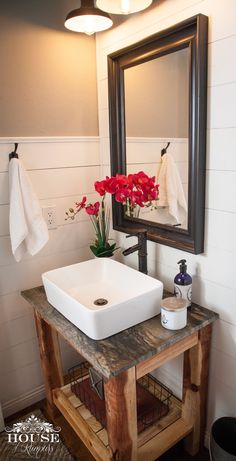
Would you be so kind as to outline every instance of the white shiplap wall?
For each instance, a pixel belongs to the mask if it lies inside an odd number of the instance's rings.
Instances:
[[[173,290],[173,279],[177,272],[177,261],[182,257],[187,258],[189,271],[193,276],[193,300],[220,313],[220,319],[214,326],[211,359],[208,416],[208,430],[213,420],[223,415],[236,416],[236,289],[236,241],[235,236],[236,218],[236,62],[234,58],[236,50],[236,0],[219,1],[213,0],[166,0],[158,3],[152,9],[126,19],[124,23],[111,30],[97,36],[97,65],[101,159],[104,174],[109,174],[109,138],[107,84],[107,55],[112,52],[192,16],[199,13],[209,16],[208,104],[207,162],[205,249],[204,254],[195,256],[178,250],[148,242],[148,257],[149,273],[163,280],[167,289]],[[181,389],[181,361],[178,360],[162,369],[160,374],[180,395]],[[136,255],[126,257],[125,262],[136,267]],[[128,246],[123,236],[118,234],[121,246]]]
[[[1,372],[0,387],[0,398],[5,416],[15,412],[40,399],[43,395],[42,377],[35,329],[32,310],[20,295],[20,291],[29,288],[42,284],[41,279],[42,272],[55,268],[91,258],[88,245],[93,235],[93,230],[88,217],[83,211],[75,223],[65,221],[65,212],[77,200],[85,194],[93,200],[94,194],[93,183],[99,176],[99,137],[79,137],[67,138],[60,138],[28,138],[10,139],[0,138],[0,368]],[[20,263],[16,263],[11,253],[9,234],[8,155],[18,140],[19,156],[26,168],[42,206],[56,206],[57,221],[58,227],[49,231],[50,240],[37,256],[25,255]],[[63,342],[62,347],[63,361],[65,370],[79,360],[73,350]]]

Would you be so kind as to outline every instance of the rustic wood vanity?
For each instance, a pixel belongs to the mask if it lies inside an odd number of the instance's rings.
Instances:
[[[153,461],[181,439],[185,438],[185,448],[191,455],[195,455],[203,444],[206,410],[209,358],[212,324],[219,316],[214,312],[194,304],[188,314],[188,323],[184,329],[176,331],[165,330],[160,324],[160,315],[135,326],[104,340],[95,341],[86,336],[48,303],[43,286],[21,292],[23,297],[33,306],[38,337],[48,410],[53,418],[58,408],[97,461]],[[138,434],[137,425],[136,381],[184,352],[183,383],[183,395],[181,400],[172,395],[169,412],[157,422]],[[70,384],[65,385],[62,368],[58,337],[58,333],[102,375],[104,383],[107,428],[103,427],[71,390]]]

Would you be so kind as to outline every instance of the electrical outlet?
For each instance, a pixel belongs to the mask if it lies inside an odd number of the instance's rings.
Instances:
[[[52,229],[57,228],[56,211],[56,207],[54,206],[48,206],[50,207],[45,207],[42,209],[43,213],[43,216],[46,222],[48,229]]]

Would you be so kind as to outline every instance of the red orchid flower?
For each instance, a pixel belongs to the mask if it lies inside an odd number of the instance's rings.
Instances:
[[[131,195],[131,190],[127,188],[123,187],[124,188],[121,188],[116,191],[115,198],[117,202],[124,203],[128,197],[129,199]]]
[[[85,210],[88,215],[91,215],[98,216],[99,209],[100,207],[100,203],[98,202],[93,203],[95,204],[91,204],[85,207]]]
[[[115,178],[117,182],[118,187],[121,187],[128,186],[128,179],[126,175],[120,174],[116,174]]]
[[[65,220],[69,219],[74,220],[77,214],[81,209],[85,209],[86,213],[89,215],[95,229],[96,235],[95,241],[90,247],[91,251],[98,257],[111,256],[117,248],[115,243],[109,244],[109,210],[106,209],[105,200],[106,192],[115,196],[115,200],[126,207],[126,212],[128,216],[135,216],[135,208],[138,212],[140,207],[151,206],[153,201],[157,199],[159,193],[157,184],[155,184],[155,177],[150,177],[142,171],[137,173],[127,175],[119,174],[111,177],[107,176],[104,180],[94,182],[95,189],[101,197],[100,202],[86,204],[87,198],[84,196],[80,202],[76,202],[76,211],[72,207],[67,211]]]
[[[140,190],[133,190],[131,196],[131,204],[135,206],[135,205],[139,205],[140,207],[144,207],[144,195],[142,191]]]
[[[106,192],[111,193],[109,194],[114,194],[116,191],[119,185],[116,177],[110,177],[106,176],[106,182],[105,186]]]
[[[80,209],[78,211],[81,209],[85,208],[86,204],[86,200],[87,200],[86,196],[83,197],[81,202],[76,202],[76,208]]]
[[[147,185],[149,181],[149,177],[142,171],[141,171],[136,174],[133,175],[133,182],[137,187],[141,186],[140,187]]]
[[[96,181],[94,184],[95,190],[101,195],[99,196],[104,196],[106,192],[106,180],[101,180],[103,181]]]

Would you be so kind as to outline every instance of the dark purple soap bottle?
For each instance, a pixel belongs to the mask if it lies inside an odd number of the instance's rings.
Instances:
[[[180,270],[180,272],[175,276],[174,281],[174,293],[176,297],[180,298],[185,299],[189,302],[187,307],[191,307],[192,297],[192,278],[187,272],[187,268],[186,261],[187,260],[183,259],[178,262]]]

